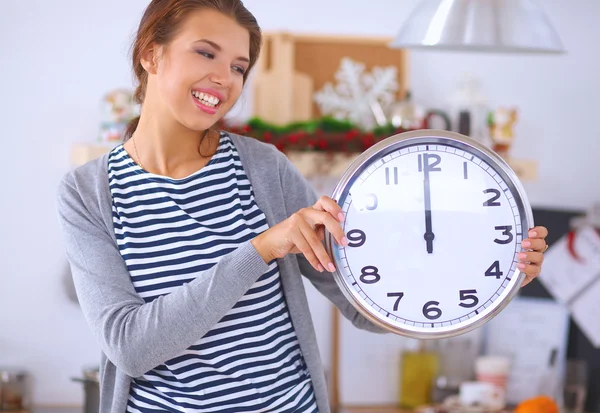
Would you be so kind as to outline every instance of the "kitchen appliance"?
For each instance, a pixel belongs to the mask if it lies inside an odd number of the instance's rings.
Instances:
[[[99,401],[100,397],[99,384],[99,367],[83,368],[83,378],[72,378],[73,381],[82,383],[84,391],[84,400],[83,413],[99,413]]]

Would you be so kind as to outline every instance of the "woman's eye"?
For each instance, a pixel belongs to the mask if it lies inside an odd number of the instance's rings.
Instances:
[[[215,55],[212,53],[204,51],[197,51],[198,54],[203,56],[211,60],[215,58]],[[232,66],[232,69],[239,73],[239,74],[243,75],[246,73],[246,69],[244,67],[240,66]]]

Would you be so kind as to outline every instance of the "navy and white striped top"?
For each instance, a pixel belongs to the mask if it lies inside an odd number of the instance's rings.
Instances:
[[[266,218],[255,202],[252,187],[244,171],[234,144],[226,133],[221,133],[220,142],[217,152],[205,167],[185,178],[173,179],[153,174],[141,169],[119,144],[109,155],[109,183],[113,201],[113,221],[119,248],[128,268],[134,288],[145,301],[149,302],[200,276],[235,248],[268,228]],[[310,378],[291,322],[281,284],[277,263],[273,261],[267,270],[228,313],[203,337],[179,355],[132,381],[127,412],[316,412],[317,408]]]

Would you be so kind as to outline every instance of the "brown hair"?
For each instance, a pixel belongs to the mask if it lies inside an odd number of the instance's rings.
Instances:
[[[168,45],[175,36],[189,13],[202,8],[209,8],[214,9],[236,20],[238,24],[247,29],[250,35],[249,66],[243,77],[245,83],[250,71],[258,59],[262,42],[261,30],[254,16],[246,9],[241,0],[152,0],[146,9],[139,26],[136,38],[132,46],[132,56],[133,70],[138,82],[134,95],[134,99],[138,104],[142,104],[145,97],[148,75],[141,63],[142,54],[151,44]],[[128,140],[136,130],[140,119],[139,116],[130,121],[125,132],[124,141]]]

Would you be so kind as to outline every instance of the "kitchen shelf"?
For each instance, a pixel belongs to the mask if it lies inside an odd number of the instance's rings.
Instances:
[[[356,158],[360,154],[354,154],[323,152],[297,151],[299,152],[288,152],[288,157],[304,177],[309,177],[321,175],[340,177],[347,168]],[[72,146],[71,157],[71,162],[73,166],[79,166],[96,158],[101,156],[115,147],[117,143],[110,144],[88,143],[77,143]],[[537,180],[538,172],[538,164],[536,160],[520,159],[513,158],[507,161],[510,166],[515,172],[521,181],[533,181]]]

